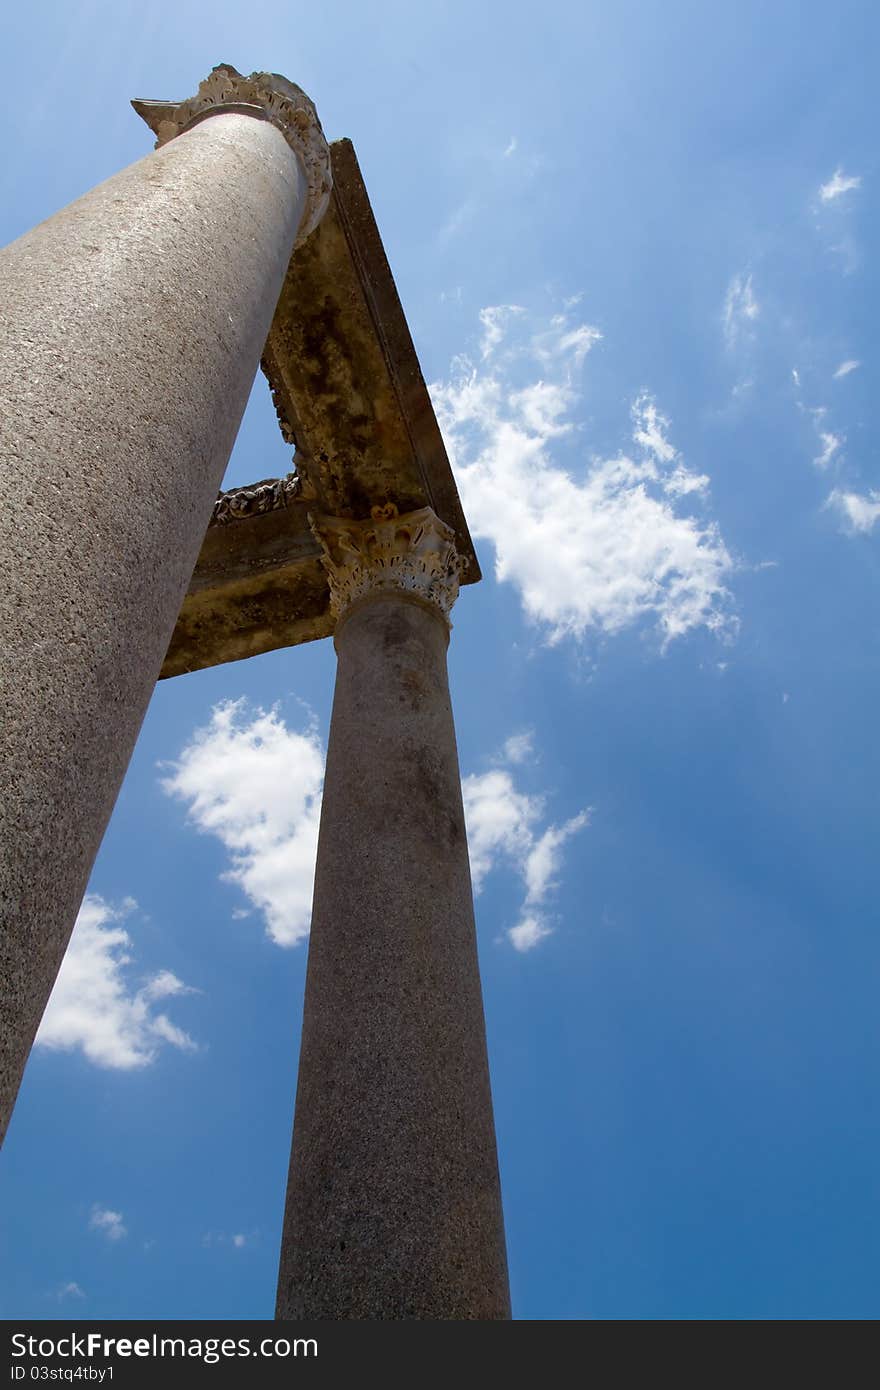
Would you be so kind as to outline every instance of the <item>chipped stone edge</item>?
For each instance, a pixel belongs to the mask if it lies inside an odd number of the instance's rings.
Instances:
[[[253,108],[280,131],[300,162],[308,185],[306,204],[296,243],[300,245],[318,225],[328,205],[332,187],[330,152],[314,104],[302,89],[279,74],[258,72],[245,76],[229,64],[220,64],[200,84],[196,95],[179,103],[135,99],[132,104],[156,135],[156,149],[166,144],[205,117],[231,109],[242,110]]]

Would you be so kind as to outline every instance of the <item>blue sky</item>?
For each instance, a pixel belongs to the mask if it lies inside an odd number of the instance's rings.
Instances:
[[[352,137],[456,472],[486,578],[457,603],[450,666],[468,814],[514,1307],[517,1318],[876,1318],[880,1131],[876,1101],[878,580],[880,495],[876,398],[878,334],[876,84],[865,55],[877,50],[879,19],[872,5],[650,3],[505,5],[184,4],[171,13],[120,0],[113,5],[39,5],[5,14],[6,136],[0,183],[0,240],[8,241],[151,148],[129,97],[183,98],[216,62],[281,71],[314,97],[329,137]],[[0,1302],[5,1317],[271,1317],[297,1060],[311,860],[335,664],[325,642],[165,682],[157,690],[99,858],[68,961],[28,1070],[0,1167],[4,1255]],[[227,477],[232,484],[288,471],[265,384],[258,379]]]

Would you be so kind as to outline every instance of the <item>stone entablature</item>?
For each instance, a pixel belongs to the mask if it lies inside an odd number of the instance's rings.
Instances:
[[[308,184],[306,204],[296,243],[300,245],[317,226],[327,208],[332,188],[330,152],[314,104],[301,88],[278,74],[258,72],[246,77],[229,64],[220,64],[202,81],[195,95],[179,103],[135,99],[132,104],[156,135],[156,149],[165,144],[207,117],[229,111],[257,115],[275,125],[299,159]]]
[[[322,547],[322,559],[329,581],[331,612],[337,621],[358,601],[384,591],[406,594],[435,609],[449,626],[451,610],[458,596],[460,578],[466,562],[456,551],[453,529],[427,507],[400,516],[395,504],[372,507],[370,520],[362,521],[312,515],[309,519],[313,533]]]
[[[224,525],[234,521],[286,507],[289,501],[301,494],[301,480],[297,473],[291,472],[281,478],[272,479],[219,493],[213,508],[210,525]]]
[[[333,189],[327,212],[317,229],[292,257],[262,358],[285,440],[296,450],[293,466],[299,480],[259,479],[217,501],[160,675],[166,678],[333,635],[335,623],[321,548],[309,527],[308,515],[369,518],[371,507],[393,499],[402,515],[428,507],[454,529],[456,550],[467,565],[460,577],[461,585],[479,582],[480,571],[445,449],[351,142],[332,142]],[[152,108],[150,124],[170,107]]]

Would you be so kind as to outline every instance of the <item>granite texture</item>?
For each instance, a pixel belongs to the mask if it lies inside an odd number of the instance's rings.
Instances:
[[[5,1124],[193,570],[272,319],[304,207],[305,183],[297,158],[276,126],[241,113],[214,115],[86,195],[0,253],[3,305],[0,333],[0,618],[3,640],[0,746],[0,1134]]]
[[[410,594],[387,591],[356,601],[337,626],[338,671],[330,734],[317,864],[292,1155],[281,1254],[277,1317],[286,1319],[495,1320],[509,1317],[506,1259],[470,877],[456,745],[446,670],[447,627],[440,613]]]
[[[246,77],[230,64],[218,64],[200,84],[196,94],[180,102],[133,99],[131,104],[157,137],[156,148],[178,137],[200,121],[224,111],[243,110],[253,117],[268,120],[280,131],[297,158],[306,183],[305,201],[301,209],[296,244],[301,245],[324,218],[332,188],[330,153],[314,104],[302,89],[279,73],[255,72]]]

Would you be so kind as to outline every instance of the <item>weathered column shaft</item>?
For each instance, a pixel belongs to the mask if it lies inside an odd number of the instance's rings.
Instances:
[[[330,552],[331,592],[342,613],[336,636],[338,670],[328,751],[317,863],[293,1145],[281,1257],[277,1316],[296,1319],[500,1319],[509,1316],[506,1260],[465,826],[446,664],[448,628],[444,614],[457,590],[457,574],[441,553],[449,530],[428,511],[377,524],[319,522],[317,528]]]
[[[239,110],[214,111],[218,87],[233,70],[217,70],[203,87],[213,89],[178,108],[168,104],[159,150],[109,180],[0,252],[0,493],[0,630],[2,634],[0,744],[0,1136],[3,1130],[180,608],[255,374],[297,232],[316,207],[307,166],[284,131],[284,111],[269,110],[278,94],[269,84],[264,111],[252,78]],[[179,135],[180,111],[193,126]],[[299,91],[283,83],[285,99]]]

